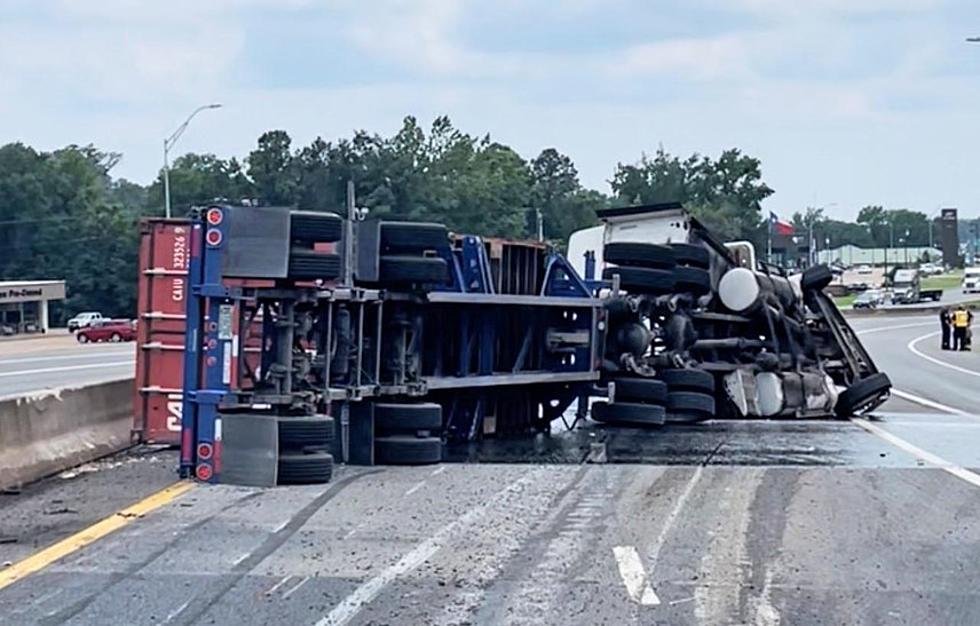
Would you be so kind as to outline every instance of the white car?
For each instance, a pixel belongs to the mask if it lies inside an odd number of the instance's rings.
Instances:
[[[873,270],[870,266],[866,265],[861,265],[856,268],[856,272],[859,274],[871,274]]]
[[[100,312],[83,312],[68,320],[67,325],[69,332],[74,332],[82,328],[86,328],[92,325],[94,322],[101,321],[103,317]]]

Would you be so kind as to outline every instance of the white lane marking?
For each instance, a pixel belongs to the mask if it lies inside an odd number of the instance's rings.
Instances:
[[[286,599],[304,585],[310,580],[309,576],[305,577],[297,584],[282,595],[282,599]]]
[[[941,360],[933,357],[922,352],[915,347],[917,343],[926,339],[941,334],[937,331],[916,338],[910,341],[907,345],[908,350],[920,357],[943,367],[973,376],[980,377],[980,372],[961,367]]]
[[[421,543],[392,565],[386,568],[369,580],[363,583],[323,618],[317,622],[316,626],[341,626],[347,623],[360,612],[363,607],[375,599],[382,590],[400,576],[415,569],[438,552],[459,528],[476,520],[499,502],[503,501],[510,493],[519,490],[523,485],[531,480],[531,476],[524,476],[497,493],[483,504],[469,511],[440,529],[427,540]]]
[[[899,329],[919,327],[935,325],[938,322],[932,321],[927,322],[920,322],[914,323],[880,327],[873,327],[873,328],[855,331],[856,335],[861,335]]]
[[[965,411],[936,402],[898,389],[892,388],[891,393],[896,396],[921,405],[949,413],[973,418],[976,417]]]
[[[133,366],[134,361],[130,360],[129,361],[113,362],[107,363],[60,367],[17,371],[0,373],[0,377],[22,376],[58,372],[74,371],[79,370],[129,366]]]
[[[411,495],[416,492],[420,489],[425,486],[425,480],[419,482],[411,488],[405,492],[405,496]]]
[[[190,599],[189,599],[169,614],[168,614],[163,623],[166,624],[172,621],[178,616],[187,608],[191,601]]]
[[[292,575],[288,575],[283,578],[271,588],[264,592],[264,595],[268,596],[274,593],[288,581],[294,577]]]
[[[628,594],[633,601],[645,606],[655,606],[660,604],[660,600],[652,588],[637,549],[633,546],[616,546],[612,548],[618,566],[619,572]]]
[[[237,565],[249,557],[251,553],[245,553],[233,561],[232,565]]]
[[[447,465],[442,465],[431,473],[431,476],[436,476],[442,473],[447,469]]]
[[[132,351],[132,347],[127,350],[120,350],[109,352],[82,353],[71,355],[65,355],[40,357],[5,359],[0,359],[0,366],[31,362],[66,360],[83,360],[89,358],[100,358],[114,356],[122,356]]]
[[[980,487],[980,475],[948,461],[909,442],[862,418],[851,418],[852,422],[896,447],[931,465],[943,470],[975,486]]]

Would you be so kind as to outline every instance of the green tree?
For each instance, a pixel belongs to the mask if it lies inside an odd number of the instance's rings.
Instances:
[[[682,203],[723,240],[748,239],[760,244],[765,238],[764,222],[761,218],[761,202],[774,192],[762,180],[760,160],[742,154],[738,149],[725,150],[716,161],[696,153],[683,161],[660,148],[652,159],[644,155],[637,164],[629,165],[618,164],[612,182],[613,192],[623,202],[644,204],[675,201]]]
[[[291,204],[295,199],[296,186],[295,173],[293,169],[293,156],[291,152],[291,139],[285,131],[281,130],[266,131],[259,137],[257,148],[250,152],[247,161],[247,174],[254,184],[259,198],[263,203],[274,206]]]

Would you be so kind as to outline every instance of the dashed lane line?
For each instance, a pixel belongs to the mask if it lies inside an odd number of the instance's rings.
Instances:
[[[171,502],[193,488],[195,484],[188,481],[179,481],[122,510],[117,512],[61,541],[42,550],[0,572],[0,590],[28,576],[122,528],[153,511]]]
[[[614,546],[613,551],[620,575],[631,599],[638,604],[646,606],[655,606],[660,604],[660,600],[652,587],[637,550],[635,546]]]

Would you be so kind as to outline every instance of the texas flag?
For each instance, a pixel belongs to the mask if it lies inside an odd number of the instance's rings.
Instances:
[[[787,235],[785,236],[793,235],[794,231],[794,227],[791,223],[780,220],[776,214],[770,211],[770,226],[773,232],[780,235]]]

